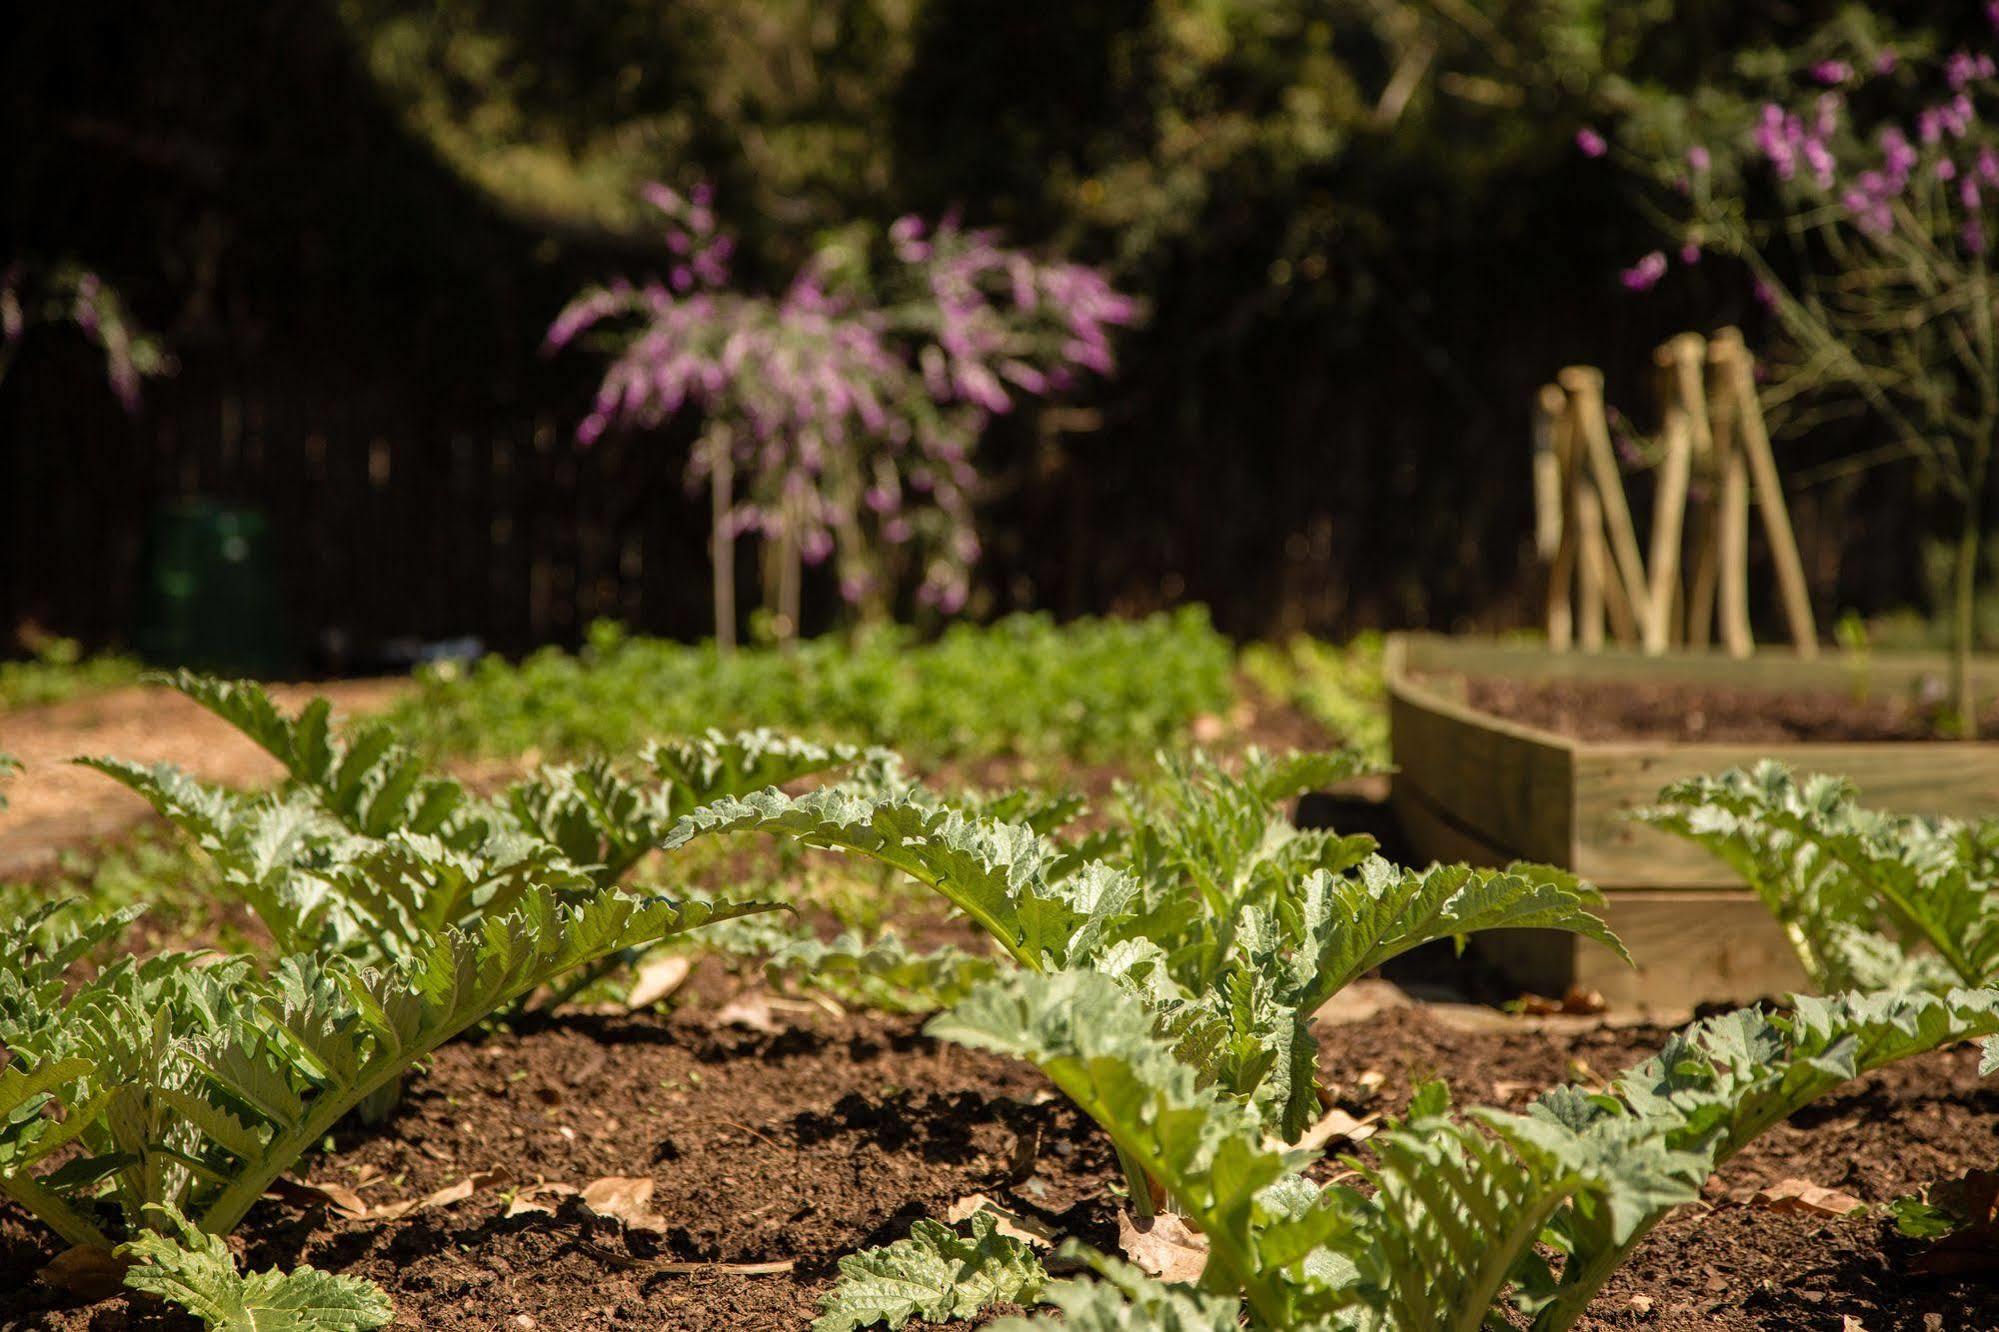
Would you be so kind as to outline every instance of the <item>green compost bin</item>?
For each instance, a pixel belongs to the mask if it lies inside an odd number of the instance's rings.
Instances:
[[[159,666],[183,666],[223,674],[268,677],[283,674],[286,663],[270,528],[262,513],[202,499],[165,504],[153,512],[142,544],[140,564],[142,582],[133,641],[141,656]]]

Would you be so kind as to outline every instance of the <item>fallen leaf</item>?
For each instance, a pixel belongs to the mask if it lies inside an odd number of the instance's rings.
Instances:
[[[368,1216],[371,1209],[354,1189],[337,1183],[321,1183],[281,1177],[267,1189],[266,1194],[288,1201],[302,1203],[321,1202],[337,1215],[350,1220],[361,1220]]]
[[[1505,1080],[1496,1080],[1493,1085],[1493,1096],[1500,1100],[1511,1100],[1523,1094],[1537,1091],[1540,1085],[1529,1081]]]
[[[1315,1150],[1324,1148],[1329,1142],[1338,1139],[1353,1143],[1360,1143],[1375,1134],[1380,1114],[1371,1114],[1358,1119],[1342,1109],[1336,1107],[1329,1110],[1300,1137],[1296,1147]]]
[[[1651,1297],[1641,1294],[1630,1296],[1629,1306],[1633,1311],[1641,1315],[1650,1314],[1655,1304]]]
[[[1211,745],[1223,738],[1227,733],[1226,723],[1220,717],[1210,713],[1203,713],[1195,716],[1191,721],[1190,728],[1191,737],[1198,744]]]
[[[502,1185],[511,1181],[511,1175],[501,1167],[489,1170],[476,1172],[455,1183],[419,1198],[378,1206],[367,1211],[366,1218],[373,1220],[397,1220],[421,1210],[453,1204],[469,1198],[477,1191]]]
[[[665,1218],[649,1208],[656,1184],[650,1177],[604,1177],[586,1184],[581,1191],[581,1200],[593,1213],[622,1222],[628,1228],[664,1233],[668,1227]]]
[[[1360,1074],[1354,1084],[1361,1095],[1368,1097],[1378,1094],[1386,1081],[1386,1075],[1379,1070],[1369,1069]]]
[[[691,973],[692,960],[682,953],[650,957],[638,967],[634,982],[624,1002],[628,1012],[650,1007],[676,992]]]
[[[579,1191],[575,1186],[561,1182],[541,1182],[518,1189],[511,1195],[503,1214],[507,1218],[533,1213],[553,1214],[558,1204],[553,1199],[577,1195]]]
[[[1197,1282],[1204,1270],[1208,1248],[1206,1237],[1192,1229],[1179,1217],[1165,1212],[1149,1219],[1134,1220],[1120,1209],[1119,1218],[1119,1243],[1122,1250],[1140,1269],[1167,1282]]]
[[[1778,1211],[1801,1212],[1831,1216],[1847,1216],[1864,1207],[1864,1203],[1858,1198],[1796,1178],[1787,1178],[1758,1191],[1751,1200],[1753,1205]]]
[[[945,1212],[944,1221],[955,1225],[982,1211],[994,1216],[996,1232],[1031,1244],[1052,1247],[1059,1234],[1044,1222],[1009,1209],[982,1192],[959,1198]]]
[[[108,1298],[122,1290],[125,1274],[132,1264],[107,1250],[93,1246],[79,1245],[66,1250],[40,1269],[37,1276],[42,1283],[84,1301],[94,1302]]]
[[[720,1025],[732,1025],[767,1034],[780,1034],[785,1028],[774,1019],[769,996],[759,991],[750,991],[738,995],[716,1011],[713,1020]]]
[[[1842,1319],[1842,1325],[1841,1332],[1868,1332],[1860,1319],[1851,1315],[1845,1315]]]
[[[1410,1006],[1412,1002],[1406,992],[1392,982],[1376,979],[1358,981],[1344,987],[1329,999],[1314,1014],[1314,1021],[1328,1025],[1347,1025],[1370,1020],[1385,1010]]]

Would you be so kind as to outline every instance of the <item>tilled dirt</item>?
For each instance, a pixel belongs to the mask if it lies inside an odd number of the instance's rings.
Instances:
[[[300,1175],[357,1186],[371,1206],[425,1195],[485,1170],[505,1169],[512,1181],[395,1221],[340,1219],[323,1205],[265,1200],[238,1234],[245,1257],[258,1268],[307,1262],[379,1281],[396,1300],[398,1327],[437,1329],[800,1329],[808,1326],[841,1254],[903,1236],[911,1221],[979,1191],[1101,1247],[1115,1242],[1115,1168],[1101,1136],[1024,1067],[923,1039],[912,1020],[814,1013],[775,1035],[712,1024],[713,1000],[675,1017],[571,1017],[529,1032],[449,1045],[412,1085],[400,1114],[378,1130],[347,1130]],[[1878,1210],[1899,1193],[1999,1158],[1998,1100],[1977,1079],[1975,1050],[1936,1053],[1867,1079],[1772,1131],[1724,1170],[1701,1205],[1684,1209],[1653,1234],[1600,1298],[1586,1328],[1828,1329],[1999,1328],[1999,1286],[1907,1276],[1915,1246],[1894,1235]],[[1657,1047],[1661,1030],[1463,1020],[1419,1006],[1392,1009],[1325,1034],[1327,1078],[1352,1110],[1397,1109],[1421,1079],[1444,1077],[1460,1101],[1520,1106],[1551,1083],[1607,1076]],[[32,1276],[55,1248],[22,1214],[0,1206],[0,1328],[187,1330],[192,1322],[115,1299],[89,1308],[60,1308]],[[546,1180],[581,1186],[606,1175],[651,1177],[666,1233],[628,1232],[559,1198],[555,1210],[505,1217],[509,1191]],[[1870,1204],[1870,1213],[1842,1219],[1772,1212],[1746,1201],[1756,1188],[1790,1176],[1841,1189]],[[780,1275],[668,1271],[659,1264],[783,1262],[794,1266]],[[1384,1075],[1378,1093],[1364,1090],[1368,1070]]]
[[[0,877],[21,877],[41,871],[65,848],[126,831],[152,814],[145,802],[104,775],[68,762],[76,756],[109,756],[145,763],[170,761],[207,780],[250,786],[274,780],[281,772],[275,761],[227,724],[173,690],[151,686],[126,688],[43,707],[0,713],[0,751],[14,754],[24,769],[7,787],[8,808],[0,814]],[[330,697],[339,716],[352,716],[382,709],[410,686],[405,679],[387,679],[272,686],[271,693],[284,707],[297,707],[317,694]]]
[[[1922,741],[1939,739],[1940,697],[1859,696],[1839,691],[1784,691],[1667,683],[1462,677],[1466,700],[1474,709],[1588,741],[1661,740],[1680,742],[1783,743],[1806,741]],[[1981,715],[1981,732],[1989,734],[1999,722],[1999,704]]]

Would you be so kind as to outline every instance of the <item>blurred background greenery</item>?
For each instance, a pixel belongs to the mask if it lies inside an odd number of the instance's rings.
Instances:
[[[1742,272],[1713,261],[1635,297],[1616,274],[1660,239],[1659,219],[1625,176],[1576,151],[1583,127],[1671,117],[1695,92],[1751,86],[1843,24],[1871,22],[1914,49],[1985,32],[1979,5],[1636,0],[1097,0],[1003,7],[966,0],[470,0],[141,5],[84,0],[0,14],[6,142],[0,252],[91,264],[179,361],[134,417],[81,390],[88,350],[51,337],[29,347],[0,390],[0,615],[104,647],[128,637],[145,522],[162,504],[198,493],[270,513],[280,597],[295,650],[331,667],[394,638],[473,634],[501,649],[577,641],[600,614],[650,632],[693,636],[709,622],[700,507],[657,456],[685,449],[685,438],[626,439],[577,456],[565,432],[588,406],[592,368],[536,354],[546,323],[581,284],[662,261],[634,194],[641,181],[712,179],[748,272],[786,273],[827,229],[955,210],[1020,242],[1103,265],[1152,312],[1121,349],[1122,373],[1079,401],[1005,418],[985,444],[985,546],[973,611],[1127,612],[1198,599],[1235,635],[1346,634],[1368,626],[1497,627],[1532,620],[1528,396],[1563,363],[1603,365],[1614,401],[1643,402],[1650,346],[1680,328],[1762,327]],[[1931,572],[1903,532],[1943,521],[1914,475],[1834,470],[1795,499],[1815,595],[1829,609],[1926,608]],[[1870,446],[1866,423],[1838,420],[1782,443],[1788,467],[1817,467]],[[807,627],[824,627],[838,599],[809,587]]]

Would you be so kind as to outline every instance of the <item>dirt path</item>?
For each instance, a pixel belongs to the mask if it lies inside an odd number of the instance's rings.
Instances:
[[[8,808],[0,812],[0,879],[34,874],[52,863],[64,848],[123,831],[149,815],[145,803],[105,776],[67,762],[78,755],[105,755],[143,762],[172,761],[202,778],[242,784],[271,780],[279,774],[274,761],[216,717],[169,689],[137,686],[55,705],[0,714],[0,751],[14,754],[24,768],[7,786]],[[272,694],[283,706],[294,707],[318,693],[333,699],[337,715],[352,716],[384,708],[409,686],[402,678],[272,686]]]

